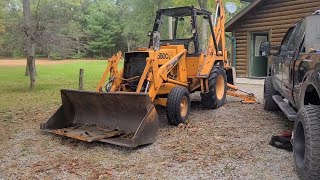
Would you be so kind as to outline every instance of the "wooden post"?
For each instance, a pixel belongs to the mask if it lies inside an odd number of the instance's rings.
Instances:
[[[84,69],[80,69],[79,78],[79,90],[83,90],[84,88],[83,80],[84,78]]]

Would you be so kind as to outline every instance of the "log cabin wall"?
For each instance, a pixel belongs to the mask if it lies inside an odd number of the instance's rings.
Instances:
[[[231,32],[236,39],[237,46],[236,47],[236,71],[238,77],[249,77],[249,66],[251,42],[251,33],[265,32],[269,34],[269,40],[272,45],[277,45],[281,44],[281,42],[287,30],[298,21],[316,10],[320,9],[320,0],[263,0],[256,5],[232,24],[227,25],[227,31]]]

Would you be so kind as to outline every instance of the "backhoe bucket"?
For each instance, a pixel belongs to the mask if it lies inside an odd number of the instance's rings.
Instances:
[[[125,92],[113,93],[105,93],[70,90],[61,90],[62,104],[53,116],[45,123],[41,124],[41,129],[44,131],[84,141],[90,142],[97,141],[104,142],[121,146],[132,147],[136,147],[141,145],[150,144],[154,142],[156,138],[159,126],[158,115],[152,102],[148,94],[142,93],[129,93]]]

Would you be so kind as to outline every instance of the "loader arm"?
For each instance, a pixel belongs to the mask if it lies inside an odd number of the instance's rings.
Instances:
[[[100,81],[96,89],[96,92],[101,92],[103,91],[103,87],[110,72],[109,81],[110,83],[113,82],[111,87],[109,91],[112,92],[116,91],[116,89],[120,86],[121,82],[121,79],[123,75],[123,69],[120,69],[119,71],[118,66],[120,61],[122,57],[122,53],[120,50],[118,53],[114,55],[108,60],[108,64]]]
[[[183,60],[185,60],[187,50],[183,49],[167,62],[161,66],[159,67],[157,58],[160,51],[156,51],[152,53],[150,53],[150,57],[147,59],[147,63],[143,73],[140,79],[136,92],[140,94],[142,87],[146,80],[147,82],[147,86],[144,93],[148,93],[152,101],[154,100],[163,82],[167,82],[182,86],[188,87],[189,85],[185,82],[183,82],[168,78],[168,74]],[[178,72],[178,74],[180,73],[181,74],[183,72]]]

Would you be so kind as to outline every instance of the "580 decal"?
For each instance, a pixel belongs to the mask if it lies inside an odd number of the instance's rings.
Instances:
[[[169,54],[167,53],[159,53],[158,58],[159,59],[170,59]]]

